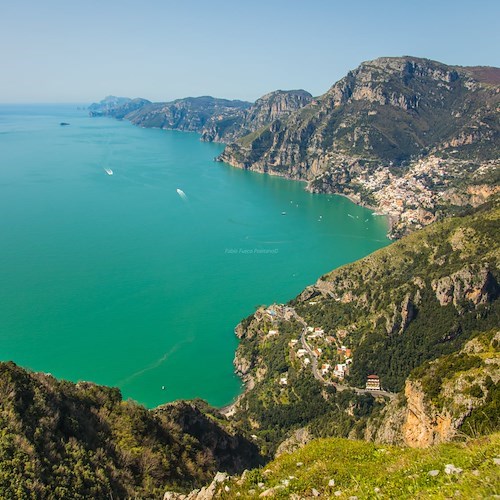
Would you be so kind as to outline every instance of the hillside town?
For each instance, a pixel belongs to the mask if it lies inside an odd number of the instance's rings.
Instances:
[[[389,216],[391,220],[391,234],[399,235],[410,230],[419,229],[433,222],[439,218],[439,210],[444,206],[470,204],[474,206],[483,202],[491,195],[500,191],[500,186],[485,186],[482,178],[499,170],[500,165],[499,161],[488,161],[481,164],[474,164],[469,161],[451,158],[444,159],[436,156],[429,156],[414,163],[401,175],[396,175],[388,168],[384,166],[379,167],[372,173],[359,176],[356,181],[364,191],[370,193],[379,212]],[[467,175],[471,175],[477,180],[477,185],[469,185],[466,189],[461,186],[459,181]]]
[[[278,325],[281,320],[295,319],[302,323],[304,327],[299,338],[291,339],[288,343],[291,359],[297,361],[304,369],[310,369],[315,377],[326,385],[332,385],[342,390],[349,387],[345,380],[349,373],[350,366],[353,361],[353,354],[351,348],[341,344],[335,336],[326,333],[322,327],[307,326],[292,307],[274,304],[265,309],[261,308],[255,314],[256,319],[272,326],[265,335],[265,339],[277,338],[280,334]],[[364,390],[368,392],[375,391],[383,391],[377,374],[370,374],[367,378]],[[284,386],[288,385],[288,378],[286,374],[281,374],[278,378],[277,384]]]

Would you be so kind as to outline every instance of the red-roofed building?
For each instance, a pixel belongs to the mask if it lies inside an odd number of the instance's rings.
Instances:
[[[380,384],[380,380],[378,376],[376,375],[368,375],[366,383],[366,389],[369,390],[379,390],[381,389]]]

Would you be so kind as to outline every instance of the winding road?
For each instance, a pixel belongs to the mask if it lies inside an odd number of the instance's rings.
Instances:
[[[326,380],[324,378],[318,369],[318,360],[306,340],[307,330],[308,326],[305,320],[300,316],[297,313],[292,307],[288,309],[293,316],[303,327],[301,334],[301,343],[303,348],[307,351],[310,356],[313,376],[323,384],[327,386],[331,386],[335,387],[337,391],[351,390],[358,394],[370,394],[375,397],[380,396],[387,397],[393,400],[398,394],[387,391],[379,390],[362,389]]]

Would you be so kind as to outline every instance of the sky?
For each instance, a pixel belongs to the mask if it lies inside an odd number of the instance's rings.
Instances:
[[[206,0],[0,0],[0,103],[57,102],[89,103],[110,95],[146,98],[155,101],[165,101],[188,96],[208,95],[253,101],[265,93],[278,89],[304,89],[318,96],[363,61],[383,56],[410,55],[429,58],[453,65],[479,65],[500,66],[500,2],[496,0],[266,0]]]

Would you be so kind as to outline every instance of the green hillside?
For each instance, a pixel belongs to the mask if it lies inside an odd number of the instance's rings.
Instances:
[[[500,203],[496,200],[465,216],[448,219],[413,234],[360,260],[325,275],[288,304],[261,308],[238,326],[237,333],[241,340],[235,362],[237,370],[247,382],[247,391],[235,406],[234,418],[249,432],[257,436],[264,452],[273,454],[281,442],[299,429],[306,429],[299,441],[324,436],[374,437],[391,416],[400,413],[391,436],[385,431],[381,439],[397,442],[404,440],[400,427],[405,425],[406,398],[401,394],[413,369],[413,380],[423,384],[423,392],[432,390],[436,397],[447,399],[446,416],[450,428],[436,437],[437,442],[460,427],[468,413],[477,407],[475,419],[484,411],[493,416],[498,403],[498,326],[500,322],[499,293]],[[391,395],[383,392],[362,392],[369,374],[377,374],[383,389],[393,393],[389,412],[384,408]],[[479,397],[465,397],[460,405],[444,394],[448,390],[458,395],[473,390]],[[452,391],[450,384],[454,373],[468,371],[467,376]],[[348,365],[343,378],[335,375],[334,366],[347,360]],[[497,415],[488,423],[489,431],[500,428]],[[431,416],[444,409],[442,405],[428,410]],[[317,355],[303,349],[304,340]],[[304,325],[308,325],[310,332],[304,337]],[[414,385],[414,394],[421,390],[420,385]],[[315,336],[312,329],[320,329],[322,333]],[[316,372],[325,367],[322,376]],[[430,394],[423,399],[433,401]]]
[[[251,471],[243,476],[221,483],[216,498],[256,498],[262,496],[280,499],[297,498],[343,498],[372,499],[381,498],[402,499],[431,498],[435,499],[460,498],[480,499],[495,498],[500,494],[500,435],[496,433],[490,436],[461,443],[446,444],[419,450],[334,438],[315,440],[297,452],[281,456],[261,469]]]
[[[170,405],[151,411],[133,402],[123,401],[119,390],[86,383],[75,384],[57,380],[49,375],[28,372],[12,363],[0,363],[0,498],[8,499],[79,498],[160,498],[167,487],[187,490],[209,481],[217,470],[227,470],[233,473],[258,464],[259,459],[256,447],[237,434],[228,423],[221,425],[223,419],[214,409],[207,415],[194,404]],[[204,429],[203,436],[199,435],[199,428]]]

